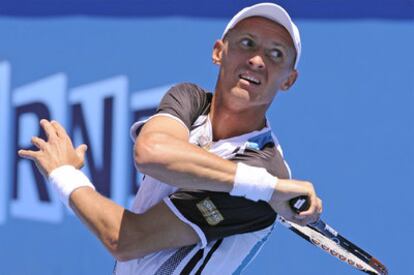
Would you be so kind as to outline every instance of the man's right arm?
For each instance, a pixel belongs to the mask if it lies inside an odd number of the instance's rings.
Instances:
[[[236,164],[222,158],[188,142],[188,131],[182,124],[167,116],[156,116],[145,123],[136,139],[134,150],[134,157],[137,168],[143,173],[174,186],[181,188],[199,189],[212,191],[225,192],[230,192],[233,186],[234,178],[236,171]]]
[[[138,169],[145,174],[174,186],[186,189],[195,189],[220,192],[229,192],[233,189],[237,167],[236,163],[222,158],[188,142],[188,131],[183,124],[167,116],[156,116],[145,123],[136,139],[134,150],[135,162]],[[321,204],[315,193],[312,184],[303,181],[279,179],[269,203],[276,212],[288,219],[300,224],[306,224],[319,218]],[[308,211],[298,214],[293,212],[287,203],[292,198],[306,194],[311,200],[311,206]]]

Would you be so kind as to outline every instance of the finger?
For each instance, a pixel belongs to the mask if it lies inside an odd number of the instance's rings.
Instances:
[[[317,203],[315,216],[314,214],[311,221],[311,223],[314,223],[318,221],[319,220],[322,213],[322,202],[320,198],[317,198]]]
[[[317,222],[319,220],[320,220],[321,213],[318,209],[314,209],[317,210],[313,213],[305,216],[294,217],[297,218],[299,220],[300,220],[307,224],[311,224]]]
[[[304,225],[311,224],[317,222],[320,218],[321,217],[317,214],[314,215],[305,217],[301,217],[299,218],[295,217],[295,221],[296,220],[298,224]]]
[[[56,132],[59,137],[64,137],[68,136],[66,131],[62,125],[56,121],[52,119],[51,124],[54,128]]]
[[[311,223],[313,223],[319,220],[322,212],[322,202],[317,196],[316,200],[315,211],[314,213],[309,215],[307,218],[310,222]]]
[[[317,199],[318,199],[314,190],[312,186],[311,187],[307,196],[309,200],[309,207],[307,210],[303,211],[298,214],[300,216],[309,216],[314,215],[317,211],[318,202]]]
[[[18,155],[23,158],[32,160],[36,160],[38,158],[39,154],[39,152],[38,151],[26,150],[22,149],[18,151]]]
[[[31,143],[36,147],[41,150],[45,150],[44,149],[46,146],[46,142],[42,139],[38,137],[34,136],[33,138],[32,136]]]
[[[286,203],[286,207],[282,209],[281,210],[280,212],[281,214],[285,219],[295,223],[299,225],[304,226],[309,223],[308,220],[303,217],[297,218],[297,215],[295,211],[293,211],[288,203]]]
[[[298,224],[305,225],[314,223],[320,219],[320,218],[319,214],[315,214],[310,216],[305,217],[301,217],[299,218],[295,216],[295,218],[294,218],[297,222]]]
[[[40,122],[40,124],[44,130],[46,134],[48,140],[53,139],[57,137],[57,134],[55,129],[49,121],[45,119],[42,119]]]

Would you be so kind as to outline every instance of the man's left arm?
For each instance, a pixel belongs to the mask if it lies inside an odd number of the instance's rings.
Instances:
[[[99,239],[112,255],[118,260],[123,261],[141,257],[160,250],[195,244],[200,240],[191,227],[177,218],[162,201],[143,214],[138,214],[131,212],[98,193],[83,173],[78,170],[83,164],[86,146],[82,145],[75,149],[64,128],[54,121],[41,120],[41,125],[47,135],[47,141],[33,136],[32,143],[39,149],[38,151],[22,150],[18,152],[20,156],[34,161],[42,174],[52,182],[54,187],[61,196],[61,201],[72,208],[76,214]]]

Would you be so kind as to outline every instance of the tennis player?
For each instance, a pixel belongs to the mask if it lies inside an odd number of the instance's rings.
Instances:
[[[102,242],[118,261],[114,270],[114,274],[229,274],[240,273],[258,252],[272,231],[275,219],[278,214],[289,220],[302,225],[316,221],[321,214],[322,204],[310,182],[291,179],[290,171],[283,157],[281,147],[264,114],[278,91],[286,91],[294,84],[298,76],[297,67],[301,51],[300,36],[297,28],[286,11],[280,6],[270,3],[261,3],[242,10],[233,17],[225,29],[221,38],[214,43],[212,61],[220,67],[214,95],[194,84],[184,83],[172,87],[163,98],[155,115],[144,121],[135,122],[131,129],[131,136],[135,143],[134,150],[136,166],[145,176],[131,210],[127,210],[99,194],[86,176],[79,170],[83,164],[86,144],[75,149],[64,128],[56,121],[41,120],[41,125],[46,133],[47,141],[35,136],[31,142],[40,150],[36,151],[19,150],[19,156],[35,161],[39,169],[59,194],[61,198]],[[289,199],[306,194],[310,200],[310,209],[297,215],[288,205]]]

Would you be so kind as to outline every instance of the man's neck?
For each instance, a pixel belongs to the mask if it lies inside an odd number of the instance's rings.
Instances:
[[[257,130],[261,130],[266,125],[265,114],[263,111],[255,109],[236,111],[229,108],[226,108],[225,104],[221,104],[217,102],[215,98],[213,97],[212,107],[210,113],[210,117],[212,125],[213,134],[213,138],[216,142],[216,140],[225,139],[244,134]]]

